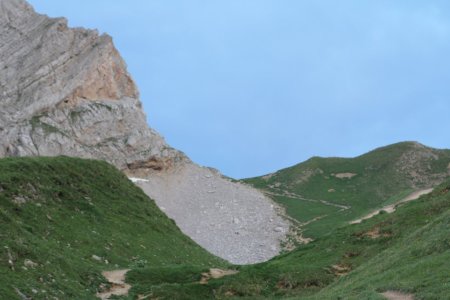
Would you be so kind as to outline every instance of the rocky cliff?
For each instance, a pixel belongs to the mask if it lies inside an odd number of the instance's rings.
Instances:
[[[147,125],[136,86],[126,69],[126,65],[108,35],[99,35],[97,31],[78,28],[69,28],[64,18],[52,18],[38,14],[23,0],[0,0],[0,156],[50,156],[63,155],[106,160],[132,176],[139,176],[146,179],[143,187],[178,225],[186,233],[201,245],[215,254],[236,263],[249,263],[265,260],[279,253],[281,244],[290,226],[277,212],[277,207],[267,198],[252,188],[232,182],[217,173],[193,164],[184,154],[168,146],[162,137]]]
[[[104,159],[123,169],[129,164],[139,160],[159,160],[163,158],[183,159],[183,155],[167,146],[161,137],[147,126],[145,116],[142,111],[136,86],[126,70],[126,66],[113,44],[111,37],[104,35],[99,35],[97,31],[68,28],[66,20],[62,18],[52,19],[36,13],[24,0],[1,0],[0,5],[0,141],[0,155],[14,156],[37,155],[48,156],[63,154],[73,156]]]

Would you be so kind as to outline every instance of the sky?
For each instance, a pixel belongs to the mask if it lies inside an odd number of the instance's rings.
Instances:
[[[240,178],[262,175],[296,164],[313,156],[334,156],[353,157],[378,147],[401,141],[417,141],[436,148],[450,148],[450,1],[375,0],[139,0],[28,0],[38,12],[54,17],[61,16],[68,18],[70,26],[93,28],[112,36],[138,86],[149,125],[163,135],[170,145],[184,152],[196,163],[216,168],[228,176]]]

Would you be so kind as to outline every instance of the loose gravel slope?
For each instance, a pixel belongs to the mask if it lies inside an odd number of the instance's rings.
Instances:
[[[267,260],[279,254],[281,249],[280,244],[285,238],[289,230],[290,224],[281,215],[281,209],[270,199],[257,190],[249,186],[226,179],[214,170],[187,163],[169,171],[163,172],[155,172],[145,176],[148,181],[139,181],[135,184],[140,186],[146,194],[155,200],[157,204],[170,218],[174,219],[183,232],[189,236],[200,245],[212,253],[235,264],[246,264],[255,263]]]

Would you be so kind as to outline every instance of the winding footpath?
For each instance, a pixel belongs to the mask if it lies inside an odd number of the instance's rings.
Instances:
[[[339,208],[342,210],[346,210],[351,208],[351,206],[347,206],[334,203],[325,200],[321,200],[305,198],[299,195],[293,193],[285,192],[281,194],[275,193],[268,191],[264,191],[264,193],[270,196],[277,196],[300,200],[309,202],[320,203],[329,206],[331,206]]]
[[[384,211],[388,213],[392,213],[396,211],[398,205],[399,205],[415,200],[419,199],[422,195],[430,194],[433,190],[433,188],[429,188],[431,189],[427,189],[416,191],[412,193],[403,199],[395,203],[376,210],[359,219],[350,222],[350,224],[358,224],[365,220],[369,219],[377,215],[382,211]]]

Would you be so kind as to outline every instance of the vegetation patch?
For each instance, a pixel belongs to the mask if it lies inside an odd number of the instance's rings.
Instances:
[[[399,201],[415,191],[432,187],[444,181],[448,174],[448,166],[450,162],[450,150],[440,150],[429,148],[413,142],[404,142],[377,149],[361,156],[354,158],[328,158],[314,157],[304,162],[289,168],[284,169],[269,175],[244,180],[243,181],[263,190],[276,201],[285,206],[289,216],[301,222],[316,220],[303,226],[303,232],[305,236],[313,239],[323,236],[333,229],[346,223],[360,218],[375,210]],[[349,209],[335,209],[329,204],[341,205]]]
[[[279,256],[265,263],[238,267],[239,273],[218,279],[212,279],[199,288],[196,278],[190,282],[183,281],[179,284],[146,282],[145,293],[159,299],[210,299],[281,299],[383,299],[382,293],[389,291],[397,291],[406,294],[414,295],[414,299],[447,299],[449,286],[448,273],[450,266],[450,203],[450,181],[441,185],[431,194],[401,206],[394,214],[381,214],[359,224],[351,225],[347,224],[334,230],[310,243],[302,246],[290,253]]]
[[[173,221],[167,218],[145,194],[114,167],[104,162],[63,157],[53,158],[8,158],[0,160],[0,280],[0,294],[2,299],[22,299],[22,295],[36,299],[94,299],[101,286],[108,285],[101,271],[135,268],[164,267],[172,266],[176,269],[192,268],[182,266],[199,266],[197,271],[226,265],[223,261],[211,255],[181,233]]]
[[[45,122],[44,122],[41,120],[42,116],[34,116],[30,121],[33,131],[34,131],[38,128],[42,129],[45,135],[49,135],[53,133],[57,133],[59,134],[66,135],[65,133],[58,128]]]

